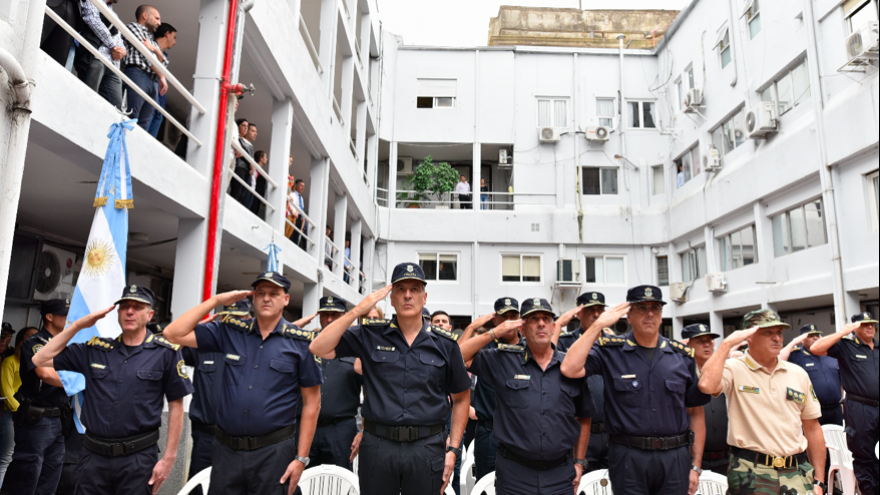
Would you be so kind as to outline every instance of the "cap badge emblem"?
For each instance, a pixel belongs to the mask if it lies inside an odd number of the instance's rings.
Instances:
[[[866,313],[863,315],[864,319],[868,320],[871,319],[869,314],[867,313]]]
[[[137,286],[133,285],[132,285],[130,289],[131,294],[132,293],[136,293],[137,291]]]
[[[593,293],[592,295],[592,299],[595,301],[599,300],[598,299],[598,295],[597,293]]]
[[[536,298],[535,300],[534,298],[533,304],[536,306],[542,306],[542,301],[540,299]]]
[[[274,272],[267,272],[266,274],[266,278],[274,278],[275,275]]]
[[[512,306],[512,301],[509,299],[505,299],[504,304],[507,306]]]
[[[649,288],[647,289],[645,289],[644,294],[646,298],[653,298],[653,290]]]
[[[412,273],[414,272],[414,267],[412,265],[408,265],[407,268],[407,272]]]
[[[704,325],[700,325],[699,329],[700,329],[701,332],[706,332],[706,327]]]
[[[334,301],[332,296],[330,296],[329,298],[328,296],[327,303],[330,304],[334,304]]]

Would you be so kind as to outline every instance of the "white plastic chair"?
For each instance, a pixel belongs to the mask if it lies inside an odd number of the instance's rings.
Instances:
[[[728,478],[719,474],[706,470],[700,478],[699,488],[696,495],[726,495],[728,488]]]
[[[475,458],[471,456],[463,462],[461,470],[461,495],[470,495],[476,483],[475,476]]]
[[[472,491],[470,495],[496,495],[495,486],[495,474],[494,472],[487,475],[477,482]]]
[[[211,468],[207,468],[193,477],[181,490],[178,495],[190,495],[197,487],[201,487],[203,495],[208,495],[211,473]]]
[[[823,427],[826,445],[829,451],[829,460],[830,472],[829,479],[833,481],[835,472],[840,480],[844,494],[852,494],[856,493],[857,481],[854,472],[852,455],[848,448],[845,430],[843,427],[835,425],[827,425]]]
[[[594,471],[583,476],[578,487],[577,495],[612,495],[611,483],[608,477],[608,473],[607,469],[602,471]]]
[[[299,483],[299,487],[304,495],[359,495],[359,482],[358,477],[349,471],[336,466],[326,465],[322,465],[305,471]]]

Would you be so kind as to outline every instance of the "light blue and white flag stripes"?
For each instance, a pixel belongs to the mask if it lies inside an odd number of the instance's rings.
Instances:
[[[274,237],[273,242],[264,249],[264,251],[268,251],[267,271],[274,272],[279,272],[278,255],[281,251],[278,245],[274,244]]]
[[[126,131],[133,130],[134,120],[112,124],[109,135],[109,143],[102,169],[94,204],[96,210],[87,245],[81,271],[69,310],[68,324],[99,310],[112,306],[126,286],[126,265],[128,230],[128,209],[133,206],[131,187],[131,175],[125,136]],[[93,327],[80,331],[70,344],[85,343],[95,337],[114,338],[122,333],[115,310]],[[81,434],[85,432],[80,418],[85,380],[79,373],[58,372],[68,396],[74,396],[74,404],[76,425]]]

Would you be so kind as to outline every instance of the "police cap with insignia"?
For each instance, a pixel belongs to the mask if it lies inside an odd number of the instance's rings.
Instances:
[[[878,320],[869,312],[859,314],[852,316],[852,323],[871,324],[878,324]]]
[[[15,334],[15,332],[11,325],[11,324],[5,322],[3,323],[2,324],[2,330],[0,330],[0,337],[4,337]]]
[[[320,307],[317,313],[346,313],[348,310],[346,301],[342,298],[331,296],[320,299]]]
[[[121,298],[115,302],[116,306],[125,301],[133,301],[148,305],[152,307],[155,299],[154,293],[149,288],[137,285],[133,285],[123,290]]]
[[[521,318],[525,318],[530,315],[541,312],[545,312],[550,314],[555,319],[556,315],[553,310],[549,302],[545,299],[537,298],[528,299],[523,302],[521,309]]]
[[[402,281],[409,280],[414,280],[427,284],[426,276],[422,268],[419,264],[411,263],[402,263],[404,264],[397,265],[393,271],[391,284],[395,284]]]
[[[68,316],[70,304],[68,300],[60,299],[53,299],[51,300],[43,301],[41,304],[40,312],[42,316],[51,315],[55,315]]]
[[[602,293],[594,292],[585,293],[578,297],[576,301],[577,306],[587,308],[597,306],[607,307],[605,301],[605,297]]]
[[[705,336],[711,336],[713,340],[720,338],[720,335],[711,332],[710,328],[706,325],[702,324],[697,324],[693,325],[690,325],[684,328],[682,332],[682,339],[693,339]]]
[[[271,283],[287,291],[289,291],[291,287],[291,281],[278,272],[268,271],[260,274],[251,287],[256,288],[260,283],[265,282]]]
[[[422,318],[429,322],[432,320],[432,315],[429,309],[425,307],[423,307],[422,312]]]
[[[762,328],[783,327],[788,330],[792,327],[788,324],[783,322],[780,317],[775,311],[767,309],[763,309],[748,313],[744,318],[743,328],[748,329],[753,327]]]
[[[820,336],[824,334],[819,330],[818,330],[816,326],[812,324],[809,324],[804,326],[800,329],[799,334],[802,335],[808,334],[809,335],[816,334]]]
[[[519,312],[519,303],[516,299],[512,298],[501,298],[496,301],[494,307],[496,315],[502,315],[512,311]]]
[[[627,294],[627,300],[630,304],[647,303],[657,303],[665,306],[667,303],[663,301],[663,295],[660,288],[653,286],[639,286],[629,290]]]

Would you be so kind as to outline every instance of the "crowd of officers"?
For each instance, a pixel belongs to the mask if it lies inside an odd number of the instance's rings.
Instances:
[[[478,479],[494,472],[499,495],[571,495],[585,473],[607,469],[614,493],[630,495],[695,495],[704,468],[729,477],[729,494],[827,494],[825,442],[821,425],[845,423],[861,495],[879,495],[877,456],[879,375],[875,320],[869,313],[853,316],[852,324],[827,338],[808,324],[794,342],[783,348],[783,332],[790,327],[769,309],[746,315],[743,328],[722,341],[703,324],[686,327],[682,343],[661,336],[663,297],[659,287],[644,286],[630,289],[625,303],[609,308],[601,292],[581,295],[574,310],[558,317],[546,299],[499,298],[494,313],[477,320],[460,336],[452,332],[447,313],[434,313],[436,327],[424,318],[427,280],[419,264],[405,263],[394,268],[391,285],[371,295],[350,311],[345,301],[330,296],[321,300],[318,331],[302,330],[314,317],[289,324],[282,315],[289,302],[290,281],[277,272],[262,272],[250,290],[220,294],[184,314],[158,335],[148,331],[153,305],[153,292],[140,286],[128,287],[116,305],[67,325],[64,300],[43,304],[43,328],[23,346],[14,457],[1,492],[18,495],[56,494],[66,438],[72,428],[71,409],[57,371],[82,373],[86,382],[81,418],[86,433],[76,477],[75,495],[156,494],[174,466],[184,421],[183,397],[194,393],[190,414],[193,442],[190,476],[212,466],[209,495],[293,495],[306,467],[327,464],[350,469],[358,456],[361,495],[442,495],[453,477],[469,418],[476,422],[475,468]],[[123,332],[119,339],[94,338],[83,344],[68,345],[79,331],[90,328],[115,309]],[[163,404],[169,403],[168,440],[161,459],[158,446]],[[385,320],[377,305],[389,296],[396,316]],[[620,336],[610,330],[625,316],[632,330]]]

